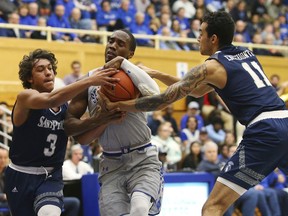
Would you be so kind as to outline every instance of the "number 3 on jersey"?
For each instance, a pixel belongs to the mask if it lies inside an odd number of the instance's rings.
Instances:
[[[46,141],[49,143],[50,143],[50,147],[48,148],[44,148],[44,155],[49,157],[53,155],[55,151],[57,138],[57,135],[53,134],[49,134]]]
[[[259,65],[254,61],[252,61],[251,64],[253,68],[253,69],[250,67],[248,63],[242,63],[242,67],[248,72],[253,79],[255,84],[256,84],[257,88],[263,88],[261,87],[271,86],[271,84],[267,77],[265,75],[263,71]],[[258,71],[258,73],[263,78],[262,81],[258,75],[257,75],[256,71]]]

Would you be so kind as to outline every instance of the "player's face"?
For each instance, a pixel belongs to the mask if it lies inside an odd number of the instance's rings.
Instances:
[[[106,46],[105,55],[105,62],[107,62],[113,59],[117,56],[121,56],[127,59],[128,59],[131,57],[130,44],[130,40],[129,35],[122,31],[115,31],[110,37]]]
[[[208,24],[204,22],[203,22],[200,27],[200,34],[198,38],[200,53],[203,55],[211,55],[213,54],[212,47],[212,37],[208,37],[208,34],[206,30]]]
[[[50,62],[46,59],[40,59],[36,61],[34,66],[32,70],[32,76],[29,80],[32,86],[32,88],[37,90],[40,92],[51,92],[54,88],[54,80],[55,76],[54,71]]]

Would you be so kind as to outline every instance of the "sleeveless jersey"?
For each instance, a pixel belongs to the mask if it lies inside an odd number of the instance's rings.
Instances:
[[[263,112],[267,111],[280,110],[286,109],[284,102],[279,97],[266,76],[256,56],[248,49],[231,45],[223,48],[208,58],[208,59],[214,59],[221,63],[226,70],[227,74],[227,81],[226,86],[222,89],[214,87],[216,91],[223,100],[231,112],[241,124],[246,125],[258,115]]]
[[[147,126],[147,122],[145,113],[141,112],[127,112],[125,119],[120,123],[110,124],[99,138],[99,142],[105,151],[118,151],[122,148],[129,147],[134,147],[142,145],[150,142],[151,136],[151,129]],[[91,117],[94,114],[98,99],[97,90],[101,87],[97,86],[92,86],[88,88],[88,109]],[[91,72],[87,73],[90,77]]]
[[[39,167],[37,166],[50,167],[60,167],[62,166],[65,155],[67,143],[67,137],[64,131],[63,124],[66,111],[67,107],[67,104],[63,104],[58,112],[54,112],[52,109],[48,109],[30,110],[29,116],[25,123],[18,127],[13,124],[13,139],[10,147],[10,151],[9,156],[13,163],[17,165]]]

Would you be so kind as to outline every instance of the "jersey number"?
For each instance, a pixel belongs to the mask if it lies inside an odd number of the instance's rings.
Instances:
[[[50,147],[48,148],[44,148],[44,155],[49,157],[53,155],[55,151],[57,138],[57,135],[53,134],[49,134],[46,141],[49,143],[50,143]]]
[[[261,68],[257,63],[258,62],[252,61],[251,64],[253,68],[253,69],[247,64],[249,63],[242,63],[242,67],[248,72],[253,79],[255,84],[256,84],[257,88],[261,88],[267,86],[271,86],[271,84],[270,82],[265,75]],[[260,79],[256,72],[257,71],[258,71],[263,79],[263,80]]]

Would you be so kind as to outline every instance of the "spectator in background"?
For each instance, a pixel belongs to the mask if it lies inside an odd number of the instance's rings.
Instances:
[[[161,34],[162,33],[162,29],[165,27],[168,27],[170,29],[172,25],[172,22],[170,14],[166,13],[162,13],[160,16],[160,21],[161,25],[158,31],[158,34]]]
[[[146,25],[144,21],[145,21],[145,17],[144,13],[140,12],[137,12],[135,15],[135,21],[130,27],[130,29],[131,33],[136,34],[152,35],[152,33],[149,27],[149,26]],[[152,40],[148,39],[136,39],[137,45],[141,46],[145,46],[152,47],[154,44]]]
[[[203,146],[208,142],[211,141],[211,140],[208,135],[208,133],[206,127],[202,127],[200,130],[199,139],[199,141],[202,147]]]
[[[247,12],[248,13],[246,6],[246,4],[245,0],[241,0],[237,3],[236,7],[234,7],[230,13],[233,18],[233,19],[236,23],[239,20],[243,20],[241,21],[247,22],[249,20],[248,16]]]
[[[155,35],[158,33],[158,32],[161,25],[160,20],[156,17],[152,19],[151,20],[149,26],[149,28],[154,36]]]
[[[18,12],[20,19],[19,23],[23,25],[29,25],[29,21],[28,10],[28,6],[25,4],[23,4],[19,6],[18,11]]]
[[[65,16],[65,7],[62,5],[56,5],[55,10],[55,12],[48,18],[47,25],[52,27],[65,28],[71,28],[71,26],[68,19]],[[57,40],[72,41],[79,41],[79,40],[76,35],[77,34],[69,33],[56,32],[55,35],[57,39]]]
[[[175,16],[175,19],[179,21],[180,27],[182,31],[184,31],[188,32],[189,28],[190,28],[190,24],[189,19],[185,17],[185,11],[188,9],[184,8],[179,8]]]
[[[50,0],[39,0],[37,1],[39,8],[38,12],[39,16],[47,18],[49,17],[52,11],[52,8]]]
[[[32,31],[31,35],[29,36],[33,39],[36,39],[47,40],[47,31],[43,30],[45,31],[36,30],[38,31]],[[47,20],[43,17],[39,17],[38,20],[38,25],[36,26],[46,27],[47,25]],[[56,38],[55,34],[51,33],[53,34],[51,34],[52,40],[56,40]]]
[[[77,80],[82,76],[81,64],[80,61],[74,60],[73,62],[72,60],[71,66],[72,72],[64,77],[63,80],[63,82],[66,84],[64,85],[68,85],[75,82]]]
[[[8,151],[8,146],[7,149],[3,147],[0,147],[0,208],[8,208],[8,204],[6,194],[4,189],[5,179],[5,174],[6,166],[7,168],[9,162]],[[8,213],[0,213],[1,216],[10,216],[10,215],[9,211]]]
[[[71,26],[71,28],[76,29],[92,30],[92,23],[91,19],[87,18],[81,18],[81,12],[79,8],[75,7],[72,11],[69,19]],[[96,36],[87,34],[78,34],[77,37],[83,42],[97,42],[97,40]]]
[[[17,10],[17,6],[10,0],[1,0],[0,3],[0,17],[2,14],[2,19],[4,20],[8,20],[8,15],[16,11]]]
[[[69,19],[69,17],[71,13],[73,8],[75,8],[74,0],[56,0],[56,5],[63,5],[65,9],[65,11],[64,16],[67,18],[65,19]],[[55,11],[55,8],[54,9]]]
[[[271,49],[267,50],[266,51],[264,54],[264,55],[271,56],[276,56],[283,57],[283,54],[279,51],[277,49],[269,48]],[[273,33],[268,33],[265,38],[264,41],[265,44],[270,45],[276,45],[274,44],[275,38]]]
[[[169,104],[164,110],[163,108],[163,115],[162,115],[165,121],[167,121],[171,123],[174,133],[174,136],[179,136],[179,132],[178,125],[176,120],[173,116],[174,108],[173,109],[173,104]]]
[[[234,133],[232,131],[226,130],[226,134],[224,144],[229,145],[227,146],[232,146],[236,144],[236,139]]]
[[[172,20],[171,31],[171,35],[177,37],[179,37],[181,32],[181,28],[179,20],[175,19]]]
[[[261,32],[264,27],[263,23],[260,22],[260,18],[258,14],[254,14],[253,16],[252,14],[251,20],[247,23],[247,27],[246,27],[250,35],[250,37],[254,37],[252,36],[257,33],[261,33]]]
[[[223,131],[224,123],[220,116],[216,116],[211,119],[211,123],[208,125],[206,127],[209,138],[219,145],[223,144],[224,143],[226,134],[224,130]]]
[[[275,192],[276,191],[280,207],[281,211],[281,216],[287,216],[288,214],[288,193],[283,189],[287,188],[287,185],[286,176],[282,171],[277,168],[263,180],[263,185],[267,187],[274,188]]]
[[[95,141],[93,142],[92,143],[92,152],[93,156],[92,161],[92,165],[94,172],[99,172],[99,165],[101,158],[100,158],[103,152],[103,149],[101,145],[96,141]]]
[[[157,135],[157,132],[159,127],[161,123],[165,122],[165,120],[162,114],[162,111],[160,110],[158,111],[153,111],[152,114],[147,117],[147,124],[151,131],[151,133],[153,136]]]
[[[171,40],[161,40],[160,43],[160,49],[165,50],[180,50],[180,48],[175,41]],[[171,30],[170,28],[165,26],[165,27],[162,28],[161,35],[167,37],[173,37],[172,32],[171,34]]]
[[[219,11],[223,9],[224,5],[223,7],[223,1],[221,0],[205,0],[206,7],[208,11],[213,12]]]
[[[154,4],[150,4],[146,9],[145,14],[145,21],[144,21],[146,25],[149,25],[152,19],[153,19],[157,17],[156,14],[155,8]]]
[[[197,129],[198,127],[197,123],[198,124],[197,120],[195,116],[190,116],[192,117],[189,117],[185,128],[181,130],[180,137],[181,137],[182,145],[182,150],[184,155],[188,154],[190,151],[190,146],[192,142],[199,140],[200,131]]]
[[[184,157],[181,168],[184,170],[189,170],[196,171],[196,169],[199,164],[202,160],[201,145],[199,141],[195,141],[190,144],[189,149],[190,151],[188,155],[184,156]]]
[[[218,158],[218,147],[216,143],[212,141],[208,141],[203,147],[203,155],[204,155],[202,160],[197,167],[197,171],[209,172],[210,173],[215,177],[215,181],[219,175],[221,170],[225,163],[220,162],[220,161]]]
[[[271,21],[271,19],[269,15],[268,16],[268,11],[266,6],[265,4],[266,0],[256,0],[252,6],[251,11],[251,16],[255,15],[255,14],[259,15],[260,21],[262,23],[267,23]]]
[[[88,164],[82,161],[83,157],[83,150],[80,144],[76,144],[74,145],[73,145],[69,151],[70,151],[70,154],[68,154],[68,159],[64,161],[62,169],[63,175],[63,180],[72,180],[81,179],[83,175],[91,173],[94,173],[94,171],[92,167]]]
[[[224,143],[224,144],[220,146],[220,150],[218,156],[219,161],[226,163],[231,156],[229,154],[229,145],[228,145]]]
[[[94,0],[74,0],[75,7],[79,9],[80,9],[81,13],[81,18],[84,19],[90,19],[92,16],[97,10],[96,6],[93,1]]]
[[[253,35],[252,42],[255,44],[263,44],[263,39],[261,34],[260,33],[256,33]],[[261,48],[253,48],[253,53],[256,55],[265,55],[266,51],[265,49]]]
[[[178,13],[178,12],[180,8],[184,8],[185,10],[182,12],[184,13],[183,16],[188,19],[190,19],[194,18],[195,14],[196,14],[196,10],[192,2],[188,0],[177,0],[173,3],[172,10],[175,14]]]
[[[180,144],[175,141],[172,136],[173,130],[172,126],[171,126],[170,122],[162,122],[158,128],[157,134],[156,136],[152,136],[151,142],[154,146],[155,144],[159,150],[163,152],[167,152],[167,161],[169,169],[176,171],[177,169],[178,164],[182,158],[181,149]]]
[[[191,22],[190,30],[187,35],[189,39],[190,38],[194,38],[197,39],[199,37],[200,33],[199,31],[201,22],[197,19],[193,19]],[[198,43],[192,44],[193,43],[189,43],[189,46],[191,50],[199,50],[199,46]]]
[[[122,0],[120,8],[118,10],[118,16],[121,21],[122,21],[123,25],[125,28],[129,28],[132,23],[134,19],[134,12],[130,7],[130,0]]]
[[[186,128],[187,122],[189,117],[195,117],[197,120],[197,129],[199,129],[200,130],[203,126],[204,128],[204,121],[201,115],[200,114],[199,105],[196,101],[192,101],[188,104],[186,114],[184,114],[181,118],[180,124],[180,128],[181,130],[185,128]]]
[[[243,36],[245,44],[246,43],[252,42],[251,41],[251,39],[250,34],[246,27],[247,25],[247,23],[241,20],[237,20],[239,21],[236,21],[235,26],[235,34],[239,34]]]
[[[151,3],[151,1],[149,0],[134,0],[135,7],[137,12],[140,12],[145,13],[145,12],[147,8]]]
[[[190,48],[187,42],[181,41],[180,41],[176,42],[176,43],[180,49],[181,50],[186,51],[190,51]],[[185,39],[187,38],[187,32],[185,31],[181,31],[179,37]]]
[[[28,25],[36,26],[38,21],[38,14],[39,8],[38,3],[34,2],[32,2],[28,4],[28,13],[29,21]]]
[[[5,29],[5,28],[1,30],[0,35],[1,36],[15,38],[26,38],[25,31],[17,28],[9,28]],[[20,18],[18,14],[19,13],[14,12],[8,15],[8,23],[11,24],[19,24]]]
[[[123,24],[121,20],[120,18],[119,20],[118,14],[117,12],[111,9],[111,5],[110,1],[106,0],[103,0],[101,3],[101,10],[98,11],[96,16],[96,20],[98,24],[99,30],[112,31],[123,28]]]
[[[268,9],[268,14],[271,18],[275,20],[276,19],[278,18],[279,14],[285,13],[285,7],[286,9],[285,5],[282,4],[282,0],[272,0],[271,4],[269,6],[268,4],[267,11]]]

